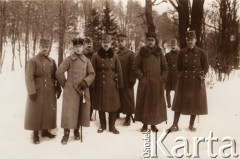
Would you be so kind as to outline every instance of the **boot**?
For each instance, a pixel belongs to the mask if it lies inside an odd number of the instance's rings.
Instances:
[[[167,105],[168,108],[171,108],[171,100],[170,91],[166,91],[166,95]]]
[[[125,121],[123,125],[125,126],[129,126],[131,121],[131,115],[127,114],[126,117]]]
[[[115,134],[119,134],[119,131],[115,128],[116,114],[117,113],[109,113],[109,131]]]
[[[75,129],[74,130],[74,139],[76,140],[80,140],[80,137],[79,128]]]
[[[105,129],[106,131],[106,119],[105,112],[99,111],[99,115],[101,127],[99,128],[97,132],[100,133],[102,133]]]
[[[42,135],[41,133],[42,137],[55,138],[56,135],[51,134],[48,130],[42,130]]]
[[[147,132],[148,130],[148,125],[147,124],[143,124],[142,129],[141,127],[141,132]]]
[[[91,106],[90,111],[90,121],[93,121],[92,116],[93,112],[93,108]]]
[[[191,115],[190,120],[189,126],[189,130],[194,132],[195,130],[196,132],[196,128],[194,127],[194,123],[196,116],[197,115]]]
[[[68,129],[64,129],[64,135],[61,141],[62,144],[65,145],[66,145],[69,137],[70,130]]]
[[[151,125],[151,129],[153,132],[157,132],[158,130],[156,126],[155,125]]]
[[[167,130],[168,133],[178,131],[179,130],[178,125],[179,120],[180,116],[180,113],[179,112],[175,112],[174,115],[174,121],[172,126],[168,129]]]
[[[33,131],[33,143],[35,144],[39,144],[40,142],[39,138],[38,131]]]

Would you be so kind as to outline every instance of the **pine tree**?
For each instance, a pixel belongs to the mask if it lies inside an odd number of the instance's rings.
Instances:
[[[110,7],[108,2],[106,2],[105,5],[106,6],[104,10],[103,11],[104,15],[103,16],[102,22],[103,28],[103,32],[109,34],[113,36],[116,36],[117,34],[117,27],[118,27],[112,14],[112,11]]]
[[[90,23],[85,26],[87,26],[86,28],[87,32],[86,30],[86,36],[91,37],[93,40],[93,46],[94,50],[98,50],[98,49],[100,46],[100,42],[102,30],[102,26],[101,22],[100,15],[96,9],[94,8],[92,8],[91,18]]]

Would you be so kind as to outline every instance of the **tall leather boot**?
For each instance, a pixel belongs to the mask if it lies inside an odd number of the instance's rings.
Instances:
[[[127,114],[125,120],[124,124],[122,125],[129,126],[131,122],[131,114]]]
[[[190,116],[189,129],[192,131],[196,131],[196,128],[194,127],[194,123],[196,116],[197,115],[192,115]]]
[[[33,131],[33,143],[35,144],[39,144],[40,143],[39,136],[39,131]]]
[[[109,113],[109,131],[115,134],[119,134],[119,132],[115,127],[115,123],[117,114],[115,113]]]
[[[61,142],[63,145],[67,144],[68,138],[69,140],[69,136],[70,130],[68,129],[64,129],[64,135],[61,141]]]
[[[100,125],[101,123],[101,125],[97,132],[100,133],[102,133],[105,129],[106,131],[106,119],[105,112],[99,111]]]
[[[93,112],[93,108],[91,106],[90,111],[90,121],[93,121],[92,116]]]
[[[167,130],[168,133],[178,131],[179,130],[178,125],[179,120],[180,116],[180,112],[175,112],[174,115],[174,121],[172,126],[168,129]]]
[[[167,107],[170,108],[171,108],[171,100],[170,91],[166,91],[166,95]]]
[[[76,129],[74,129],[74,139],[76,140],[80,140],[80,138],[79,127]],[[82,135],[82,134],[81,133],[81,135]]]

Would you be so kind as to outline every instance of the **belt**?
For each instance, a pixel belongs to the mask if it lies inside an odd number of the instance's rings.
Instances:
[[[44,75],[34,75],[34,78],[48,78],[53,79],[53,76],[51,75],[48,76]]]

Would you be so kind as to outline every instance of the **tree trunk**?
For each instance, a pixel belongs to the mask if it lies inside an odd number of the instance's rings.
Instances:
[[[203,47],[202,40],[202,30],[203,14],[203,10],[204,0],[193,0],[192,9],[191,17],[191,21],[190,30],[195,30],[197,39],[196,45],[201,48]]]
[[[29,60],[29,27],[30,21],[29,23],[30,17],[30,5],[31,5],[29,1],[26,13],[26,17],[25,22],[26,27],[25,30],[26,28],[25,33],[25,44],[24,42],[25,46],[25,69],[27,65],[27,61]]]
[[[148,32],[154,32],[155,34],[155,26],[153,21],[152,10],[152,0],[146,0],[145,14],[146,18]]]
[[[59,21],[59,47],[58,54],[59,52],[58,57],[58,66],[62,63],[63,59],[64,47],[64,36],[65,34],[66,20],[65,14],[66,10],[65,5],[66,5],[65,0],[61,0],[60,3]]]
[[[6,22],[5,24],[6,18],[6,0],[4,0],[0,2],[0,73],[2,72],[2,68],[4,56],[3,51],[4,40],[6,29],[5,30],[6,26]]]
[[[187,43],[186,45],[186,41],[185,32],[186,32],[188,27],[189,27],[189,0],[179,0],[178,3],[178,7],[179,23],[179,32],[180,48],[182,48],[186,47]]]

